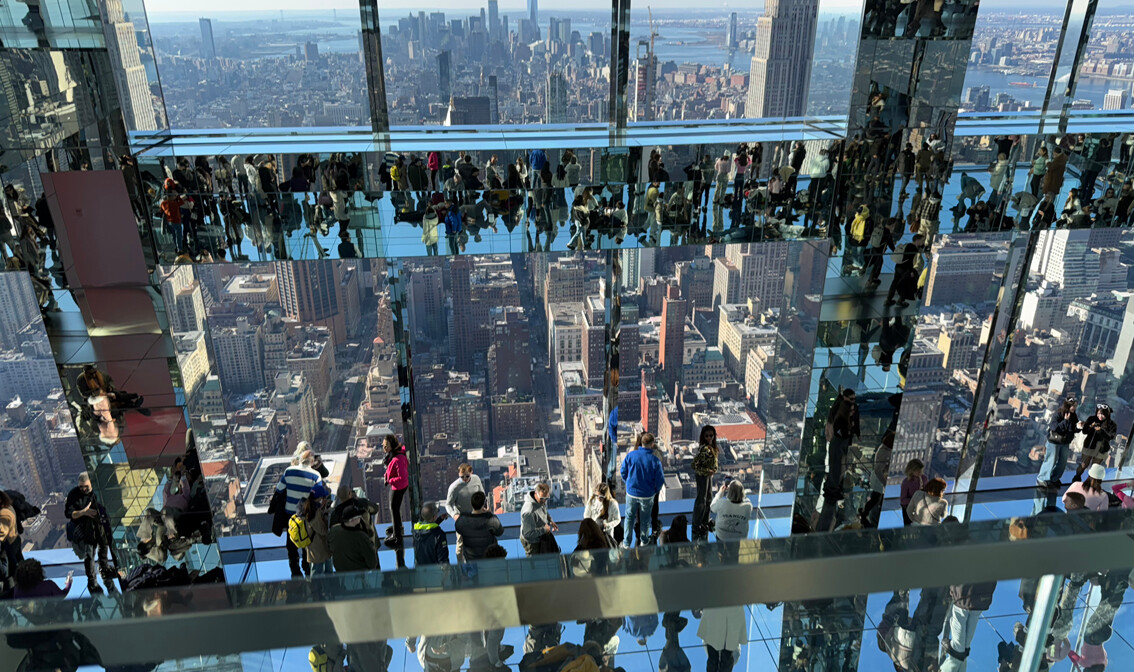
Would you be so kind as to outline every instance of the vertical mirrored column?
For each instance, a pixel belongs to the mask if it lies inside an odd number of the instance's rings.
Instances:
[[[829,148],[835,180],[833,204],[824,228],[833,248],[825,273],[803,438],[793,520],[793,533],[877,525],[896,452],[918,442],[915,431],[901,426],[904,396],[923,359],[934,357],[933,347],[914,339],[919,311],[925,303],[930,273],[930,255],[938,229],[937,216],[950,169],[950,150],[978,2],[896,4],[870,0],[864,6],[862,34],[852,89],[846,139]],[[817,659],[855,665],[859,641],[830,634],[845,629],[845,619],[864,619],[862,596],[843,600],[837,616],[804,603],[785,605],[781,665],[788,666]],[[905,415],[912,424],[916,415],[931,415],[939,394],[928,389],[918,394],[916,411]],[[812,642],[801,650],[799,642]]]

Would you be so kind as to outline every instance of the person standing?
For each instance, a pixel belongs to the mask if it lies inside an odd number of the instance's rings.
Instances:
[[[860,433],[859,411],[854,390],[846,387],[841,393],[829,411],[825,432],[828,444],[827,475],[824,488],[824,496],[835,502],[843,497],[843,484],[850,447]]]
[[[95,570],[97,557],[98,568],[107,592],[112,593],[116,591],[117,572],[110,563],[109,554],[110,533],[104,510],[93,490],[88,472],[79,474],[77,486],[70,491],[65,500],[64,513],[68,521],[67,536],[75,553],[83,562],[88,582],[87,589],[91,595],[103,593],[102,588],[98,584]]]
[[[1070,456],[1070,445],[1078,429],[1079,420],[1076,414],[1076,402],[1067,398],[1053,416],[1048,428],[1044,459],[1036,483],[1047,487],[1058,488],[1062,486],[1061,478]],[[1081,477],[1081,468],[1076,475],[1076,481]]]
[[[445,507],[448,514],[456,522],[462,515],[471,513],[474,509],[472,502],[473,495],[478,492],[483,493],[484,489],[481,480],[477,475],[473,474],[471,465],[463,462],[458,468],[458,477],[449,487]],[[463,541],[462,535],[458,531],[457,538],[457,554],[458,558],[462,557]]]
[[[708,654],[706,672],[728,672],[732,670],[740,648],[747,640],[747,626],[748,616],[743,605],[737,606],[705,609],[702,613],[697,633],[702,640]]]
[[[497,540],[503,533],[503,526],[499,519],[488,507],[486,494],[481,490],[471,495],[471,511],[463,514],[454,521],[458,542],[457,558],[459,562],[466,563],[483,559],[488,548],[497,544]]]
[[[950,587],[950,594],[953,600],[943,635],[940,657],[940,672],[965,672],[971,645],[981,614],[991,606],[993,594],[996,588],[996,582],[983,583]]]
[[[558,552],[558,545],[552,533],[559,529],[548,513],[546,503],[550,495],[550,488],[547,483],[540,483],[524,498],[524,502],[521,512],[521,528],[520,533],[521,543],[527,555],[531,556],[536,554]]]
[[[402,518],[402,504],[409,487],[409,467],[405,447],[401,445],[396,436],[392,434],[387,434],[383,442],[383,448],[385,455],[385,481],[389,491],[389,504],[391,511],[392,526],[387,532],[385,543],[391,547],[398,548],[402,546],[403,527]]]
[[[913,459],[907,465],[905,469],[906,477],[900,485],[900,503],[904,525],[908,526],[912,524],[908,508],[915,494],[927,485],[928,478],[924,473],[924,464],[921,460]]]
[[[696,492],[693,510],[692,532],[694,541],[707,539],[709,529],[710,502],[712,478],[719,468],[719,449],[717,445],[715,427],[706,424],[701,430],[698,448],[691,465],[695,477],[696,487]]]
[[[333,567],[330,548],[328,543],[330,498],[326,497],[318,498],[310,495],[304,502],[300,512],[306,523],[307,532],[312,539],[306,548],[306,560],[310,564],[312,575],[329,573],[333,572]]]
[[[623,544],[627,549],[631,546],[629,531],[635,530],[636,522],[640,520],[641,532],[638,538],[639,546],[644,545],[651,538],[652,512],[655,497],[664,485],[664,476],[660,461],[652,452],[653,436],[647,433],[642,438],[642,445],[627,454],[623,460],[620,473],[626,488],[626,534]],[[660,529],[652,532],[660,534]]]
[[[379,560],[375,541],[364,523],[366,516],[366,509],[353,500],[338,508],[341,523],[332,525],[327,537],[328,545],[335,571],[340,572],[363,571],[379,569]]]
[[[1106,404],[1098,404],[1095,413],[1080,423],[1081,431],[1084,435],[1084,439],[1080,463],[1076,470],[1076,474],[1073,480],[1077,481],[1082,478],[1082,473],[1095,464],[1102,464],[1108,459],[1111,443],[1117,436],[1117,425],[1111,418],[1111,407]]]
[[[422,507],[420,513],[420,519],[413,527],[414,557],[416,566],[443,564],[449,564],[449,554],[446,534],[439,526],[445,519],[447,515],[438,513],[438,505],[434,502],[427,502]]]
[[[285,494],[284,510],[288,519],[298,512],[303,501],[310,496],[326,497],[330,494],[319,473],[312,466],[315,457],[306,442],[301,442],[290,466],[286,469],[276,487],[276,492]],[[300,550],[287,534],[286,547],[292,578],[300,578],[305,574],[310,575],[311,568],[305,557],[300,561]]]

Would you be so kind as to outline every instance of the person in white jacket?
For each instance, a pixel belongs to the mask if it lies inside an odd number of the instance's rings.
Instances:
[[[733,480],[726,485],[722,485],[710,505],[710,510],[716,515],[715,524],[715,535],[719,541],[734,541],[748,538],[749,528],[749,521],[753,507],[750,501],[746,498],[744,488],[741,482],[737,480]]]
[[[613,539],[615,535],[615,530],[621,522],[621,516],[618,503],[611,494],[609,486],[605,483],[598,483],[588,503],[586,510],[586,517],[595,521],[600,525],[606,535]]]
[[[705,609],[702,613],[697,633],[705,645],[708,655],[706,671],[711,672],[727,672],[731,670],[738,655],[740,647],[747,642],[747,616],[743,605]]]

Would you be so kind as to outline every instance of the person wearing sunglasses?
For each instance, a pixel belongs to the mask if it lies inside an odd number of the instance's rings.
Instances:
[[[472,513],[476,510],[472,503],[472,497],[476,492],[485,493],[481,479],[473,473],[472,466],[468,463],[461,463],[458,468],[458,477],[449,487],[445,505],[448,515],[456,522],[462,515]],[[457,534],[457,558],[463,558],[464,544],[463,535]]]

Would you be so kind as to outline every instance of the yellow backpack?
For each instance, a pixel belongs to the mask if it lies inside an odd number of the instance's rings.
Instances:
[[[312,543],[312,538],[308,529],[307,522],[299,512],[290,517],[288,525],[288,531],[289,537],[294,546],[300,549],[304,549]]]

